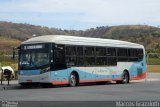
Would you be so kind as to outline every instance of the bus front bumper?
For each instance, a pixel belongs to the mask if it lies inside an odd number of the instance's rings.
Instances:
[[[50,83],[51,82],[49,77],[49,73],[42,73],[44,74],[36,75],[18,75],[18,82],[21,83]]]

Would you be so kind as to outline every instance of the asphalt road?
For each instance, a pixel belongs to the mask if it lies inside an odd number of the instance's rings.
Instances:
[[[25,88],[13,83],[9,86],[5,85],[0,85],[0,102],[1,100],[5,100],[30,101],[121,101],[119,100],[126,101],[137,101],[141,100],[145,101],[152,100],[160,101],[160,81],[157,79],[160,78],[160,74],[149,74],[147,80],[130,82],[129,84],[120,84],[110,83],[103,85],[88,84],[84,85],[83,84],[79,86],[75,87],[60,86],[53,88],[30,87]]]
[[[31,106],[38,107],[46,107],[46,103],[47,103],[47,107],[53,107],[53,103],[54,107],[61,107],[61,106],[66,107],[66,105],[73,107],[77,106],[84,107],[82,104],[86,106],[86,107],[90,106],[95,107],[100,104],[96,102],[95,101],[159,101],[159,105],[160,103],[160,74],[158,73],[152,73],[148,75],[146,80],[137,81],[133,81],[128,84],[121,84],[109,83],[104,85],[86,84],[82,84],[76,87],[59,86],[54,88],[42,88],[38,86],[39,87],[30,87],[24,88],[17,84],[17,81],[12,81],[10,86],[4,85],[0,85],[0,101],[39,101],[37,102],[26,102],[21,104],[20,107],[29,107],[27,106],[33,107]],[[52,105],[47,102],[42,103],[41,101],[52,101]],[[102,102],[103,106],[108,105],[109,102]],[[110,107],[114,106],[115,107],[116,102],[112,103],[111,103]],[[74,103],[71,101],[85,101],[85,102],[74,102]],[[94,101],[90,103],[86,102],[86,101]],[[64,101],[62,102],[53,102],[54,101]],[[4,82],[5,85],[8,82]],[[37,105],[35,104],[41,104],[39,105],[35,106]],[[65,101],[70,101],[68,102],[64,102]],[[0,107],[2,106],[0,103]]]
[[[0,94],[0,100],[6,100],[28,101],[117,101],[121,100],[128,101],[133,101],[138,100],[136,101],[143,100],[145,101],[152,100],[160,101],[160,81],[148,81],[146,82],[132,82],[129,84],[117,84],[111,83],[113,84],[99,85],[83,85],[75,87],[65,87],[67,86],[52,88],[47,88],[35,87],[23,88],[19,86],[16,86],[11,88],[5,89],[1,89]]]

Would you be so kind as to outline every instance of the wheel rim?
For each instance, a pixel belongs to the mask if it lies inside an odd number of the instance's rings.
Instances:
[[[128,78],[129,78],[126,72],[123,74],[123,83],[128,83]]]
[[[76,79],[75,75],[71,74],[70,78],[70,82],[71,86],[75,86],[76,84]]]

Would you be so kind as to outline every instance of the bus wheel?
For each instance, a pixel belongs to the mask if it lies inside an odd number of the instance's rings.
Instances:
[[[69,78],[69,86],[74,87],[77,85],[77,78],[75,73],[71,73],[70,77]]]
[[[121,84],[125,84],[129,83],[129,75],[127,71],[124,71],[122,77],[122,81],[116,81],[116,83]]]

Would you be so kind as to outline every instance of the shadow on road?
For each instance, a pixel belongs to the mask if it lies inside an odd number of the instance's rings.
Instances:
[[[122,85],[122,84],[117,84],[114,82],[113,83],[109,82],[105,83],[107,82],[103,83],[91,83],[79,84],[78,86],[74,87],[70,87],[67,85],[58,85],[54,86],[54,85],[46,87],[45,88],[40,85],[41,84],[35,85],[30,85],[22,86],[18,84],[4,85],[0,85],[0,90],[6,90],[11,89],[9,90],[14,90],[21,89],[19,90],[24,89],[47,89],[62,88],[66,88],[66,87],[70,88],[83,87],[92,86],[93,87],[100,86],[104,85],[102,86],[107,85],[105,86],[112,85]],[[128,85],[130,84],[134,84],[139,83],[141,82],[130,82]],[[124,85],[126,85],[128,84],[123,84]]]

